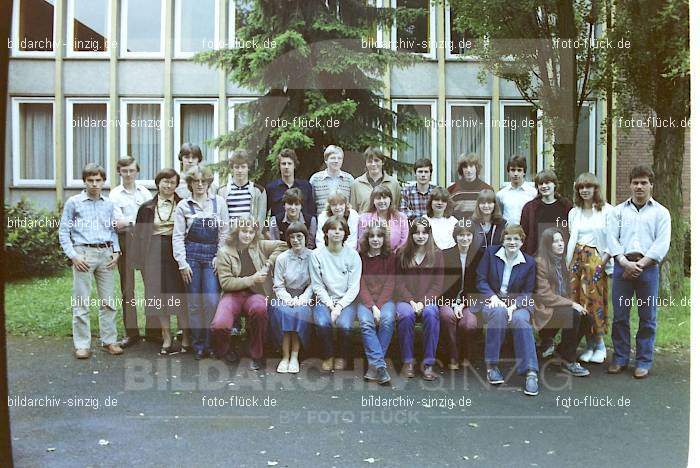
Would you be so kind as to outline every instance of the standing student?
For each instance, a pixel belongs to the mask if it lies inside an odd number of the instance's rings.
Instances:
[[[493,385],[503,384],[504,378],[498,367],[500,359],[500,352],[508,327],[512,330],[517,373],[525,376],[524,394],[533,396],[539,394],[538,373],[538,363],[531,322],[532,304],[531,299],[536,283],[536,265],[534,259],[521,251],[525,234],[521,227],[516,224],[506,226],[503,233],[502,246],[492,246],[487,249],[477,268],[477,290],[485,299],[481,306],[481,313],[487,329],[486,334],[484,355],[487,368],[487,381]]]
[[[436,187],[431,193],[429,198],[427,215],[425,217],[429,222],[432,229],[434,241],[438,248],[442,250],[449,249],[455,245],[455,241],[452,235],[453,230],[458,221],[455,217],[451,215],[452,209],[452,204],[449,192],[444,187]]]
[[[480,178],[480,173],[482,166],[480,159],[475,153],[466,154],[464,153],[459,156],[457,170],[460,178],[448,188],[454,208],[453,215],[459,219],[470,219],[475,209],[477,196],[483,190],[494,189]]]
[[[317,337],[321,343],[322,371],[344,370],[350,352],[350,334],[355,318],[355,310],[353,303],[359,293],[361,273],[361,260],[355,248],[343,244],[349,234],[349,228],[343,217],[333,216],[326,221],[322,228],[324,235],[325,246],[312,251],[310,270],[312,285],[316,298],[316,304],[313,309],[313,314]],[[333,324],[338,330],[338,343],[334,346],[333,333]]]
[[[327,199],[326,208],[318,215],[315,246],[325,246],[324,238],[325,234],[321,228],[330,217],[334,216],[338,216],[343,218],[349,226],[350,232],[344,244],[352,247],[356,247],[358,242],[358,235],[359,215],[350,205],[346,196],[338,192],[334,192],[329,195]]]
[[[408,220],[404,214],[396,210],[392,204],[391,193],[389,189],[383,186],[377,186],[372,191],[370,198],[370,206],[368,212],[361,214],[358,225],[358,237],[361,238],[364,231],[371,226],[378,225],[386,226],[389,233],[390,241],[390,247],[394,252],[405,243],[408,236]]]
[[[181,173],[180,183],[176,190],[176,192],[181,199],[186,199],[190,197],[191,193],[185,180],[185,176],[189,170],[201,164],[203,160],[203,156],[200,146],[187,142],[183,143],[178,154],[178,159],[181,164]],[[212,181],[209,191],[209,195],[216,195],[218,188],[216,182]]]
[[[519,224],[522,210],[525,204],[536,197],[538,192],[534,185],[530,182],[525,180],[525,175],[527,171],[527,161],[525,157],[520,155],[513,155],[507,162],[506,169],[509,179],[509,183],[499,190],[497,194],[497,201],[507,224]]]
[[[259,225],[256,219],[250,215],[245,215],[235,219],[224,245],[218,252],[216,265],[218,277],[223,293],[216,309],[216,313],[211,323],[211,330],[216,356],[220,359],[237,361],[237,353],[229,354],[231,329],[235,321],[242,315],[247,318],[247,327],[250,338],[250,350],[251,358],[249,370],[257,370],[263,367],[263,347],[267,331],[267,297],[272,297],[272,272],[277,256],[288,248],[285,242],[262,239]]]
[[[300,189],[296,188],[291,188],[286,191],[282,200],[284,207],[282,214],[274,215],[270,218],[269,234],[270,240],[281,240],[286,241],[286,231],[290,224],[294,222],[300,222],[305,225],[307,229],[306,240],[306,246],[310,249],[314,249],[316,244],[316,233],[317,229],[316,218],[313,214],[308,215],[302,212],[302,207],[304,203],[303,195]]]
[[[389,246],[389,240],[386,228],[382,226],[374,226],[365,231],[360,241],[360,255],[362,263],[362,276],[360,282],[360,289],[357,304],[357,314],[362,333],[364,349],[368,362],[368,369],[364,376],[366,381],[375,381],[382,385],[388,384],[391,378],[388,372],[385,357],[393,335],[396,309],[393,299],[395,280],[396,259]]]
[[[491,190],[482,190],[477,197],[476,207],[472,217],[470,226],[475,235],[475,240],[480,247],[476,260],[477,265],[483,255],[490,246],[501,245],[502,234],[507,222],[501,215],[500,208],[496,201],[496,194]]]
[[[607,232],[608,248],[615,261],[612,286],[612,301],[614,313],[612,328],[612,340],[614,348],[613,361],[608,369],[608,373],[615,374],[621,373],[629,363],[630,355],[630,331],[629,316],[635,293],[638,305],[639,327],[636,336],[636,359],[634,377],[639,379],[647,377],[653,362],[653,354],[656,331],[656,304],[658,295],[659,265],[669,251],[671,234],[671,221],[669,211],[662,205],[652,198],[654,179],[654,172],[649,166],[641,165],[633,167],[629,175],[631,198],[616,206],[609,219]]]
[[[538,192],[536,198],[526,203],[522,210],[520,223],[526,235],[523,250],[527,254],[532,255],[536,254],[541,233],[548,227],[561,227],[565,238],[565,242],[568,242],[568,230],[564,224],[568,219],[568,214],[572,207],[571,202],[565,197],[561,196],[558,192],[558,180],[553,170],[545,170],[538,173],[535,178],[535,182]]]
[[[586,377],[591,373],[576,361],[576,350],[579,339],[579,326],[582,316],[587,315],[587,310],[580,304],[569,298],[569,277],[566,265],[566,247],[562,230],[558,228],[548,228],[543,231],[536,261],[536,268],[537,274],[536,291],[533,297],[535,304],[533,316],[534,328],[539,331],[543,349],[553,345],[553,338],[561,328],[561,341],[556,351],[561,358],[561,370],[569,374],[578,377]]]
[[[604,363],[607,354],[604,339],[608,331],[608,276],[612,274],[614,262],[608,251],[607,242],[607,224],[613,208],[601,198],[598,179],[592,173],[583,173],[577,177],[574,189],[574,199],[575,207],[568,213],[568,227],[570,234],[567,250],[567,261],[571,274],[571,297],[591,313],[582,317],[582,328],[587,340],[587,349],[578,357],[581,362]]]
[[[414,171],[416,179],[415,183],[405,186],[401,191],[400,211],[406,215],[409,221],[422,217],[427,214],[428,200],[431,192],[436,186],[430,183],[432,176],[433,167],[430,159],[422,158],[415,161],[414,166]]]
[[[352,206],[360,213],[368,211],[371,193],[374,187],[381,185],[389,189],[392,199],[392,203],[395,207],[399,205],[401,198],[401,187],[396,177],[388,174],[383,170],[384,153],[378,148],[369,147],[364,153],[366,168],[366,172],[356,179],[352,183],[350,202]]]
[[[474,342],[474,333],[477,328],[477,318],[474,313],[476,309],[476,270],[479,248],[472,231],[462,219],[453,228],[452,235],[455,242],[455,246],[443,251],[444,266],[443,273],[444,291],[441,298],[442,302],[439,308],[440,320],[440,329],[444,336],[447,343],[449,361],[448,370],[459,370],[459,356],[461,348],[463,357],[462,366],[466,367],[470,364],[467,357],[469,353],[467,348]]]
[[[312,319],[312,312],[311,307],[313,292],[309,271],[311,252],[306,246],[306,239],[309,235],[305,225],[299,222],[292,222],[286,230],[286,241],[290,249],[280,254],[275,262],[274,275],[274,285],[275,299],[270,308],[270,317],[272,332],[278,344],[282,346],[282,359],[277,368],[277,373],[298,373],[300,368],[298,356],[301,344],[308,351]]]
[[[398,253],[397,289],[396,296],[398,301],[397,305],[398,333],[403,365],[401,375],[407,378],[415,377],[413,352],[414,342],[414,330],[416,321],[422,320],[423,330],[424,355],[421,367],[423,378],[429,382],[438,378],[433,368],[440,331],[440,325],[437,299],[442,292],[443,282],[443,254],[434,243],[430,224],[424,217],[411,224],[407,241]]]
[[[123,349],[117,344],[116,312],[114,301],[114,267],[117,263],[120,255],[120,247],[117,233],[114,228],[114,204],[101,193],[107,175],[101,166],[90,163],[83,168],[82,178],[86,188],[83,192],[68,199],[64,207],[59,228],[59,241],[64,252],[70,259],[73,265],[73,290],[72,295],[73,311],[73,338],[76,359],[89,359],[91,352],[91,338],[89,313],[90,293],[94,277],[100,301],[99,316],[100,339],[105,350],[113,355],[123,354]]]
[[[213,177],[211,170],[197,166],[189,170],[185,177],[191,196],[179,202],[176,208],[172,239],[173,245],[173,255],[178,264],[181,276],[186,286],[190,330],[192,337],[196,361],[213,354],[209,325],[214,317],[219,297],[219,283],[213,266],[219,246],[223,246],[228,228],[228,212],[223,198],[217,195],[210,195],[209,190]]]
[[[239,149],[234,151],[228,162],[230,168],[232,173],[227,184],[223,185],[217,192],[225,201],[228,211],[229,219],[233,220],[239,217],[250,215],[254,217],[258,222],[260,226],[264,226],[267,212],[267,196],[264,187],[249,180],[249,167],[251,158],[247,150],[243,149]]]
[[[139,207],[152,198],[150,191],[144,186],[136,182],[140,169],[139,165],[132,157],[128,156],[117,160],[117,169],[122,183],[111,190],[109,196],[114,205],[115,211],[114,215],[122,254],[119,258],[118,267],[122,297],[122,305],[123,323],[126,335],[119,344],[124,348],[137,343],[140,339],[134,290],[135,283],[134,228]]]
[[[142,205],[138,211],[134,232],[135,258],[142,273],[144,281],[146,304],[145,310],[147,317],[158,321],[162,337],[161,355],[168,355],[177,350],[170,333],[170,315],[176,315],[181,323],[187,323],[185,295],[185,287],[173,254],[172,234],[174,230],[175,208],[181,200],[175,192],[180,182],[180,175],[173,169],[163,169],[155,175],[156,196]],[[186,326],[183,332],[182,349],[189,349],[189,331]]]
[[[327,168],[312,175],[309,181],[313,189],[313,196],[316,203],[316,212],[318,216],[326,207],[326,202],[328,197],[331,193],[338,192],[344,195],[348,201],[351,197],[351,189],[354,179],[351,174],[343,171],[341,169],[343,163],[344,155],[342,148],[334,145],[329,145],[324,152],[324,160]]]
[[[278,167],[280,174],[280,178],[272,181],[266,185],[265,190],[267,197],[267,206],[270,211],[271,216],[284,215],[284,204],[282,200],[285,193],[288,189],[297,188],[302,192],[304,201],[302,211],[305,219],[316,215],[316,208],[313,196],[313,189],[307,180],[295,178],[295,172],[299,167],[300,163],[294,150],[286,148],[281,150],[278,156]]]

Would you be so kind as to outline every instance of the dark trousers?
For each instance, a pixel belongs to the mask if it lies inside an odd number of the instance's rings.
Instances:
[[[576,359],[576,353],[579,340],[579,328],[581,317],[577,311],[570,307],[558,307],[553,309],[553,314],[551,318],[544,328],[540,330],[539,334],[543,347],[548,346],[552,343],[557,332],[561,329],[561,341],[557,348],[558,354],[564,359],[569,362],[574,362]]]
[[[118,261],[118,268],[123,302],[122,307],[123,323],[126,335],[130,337],[139,337],[139,332],[135,299],[135,271],[133,265],[133,259],[130,253],[130,248],[133,243],[133,233],[119,233],[118,237],[121,250],[121,255]]]

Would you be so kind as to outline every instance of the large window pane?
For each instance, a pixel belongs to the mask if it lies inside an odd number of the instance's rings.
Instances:
[[[454,15],[450,15],[450,53],[455,55],[462,54],[469,54],[472,50],[476,48],[477,40],[475,34],[468,30],[460,29],[458,28]]]
[[[412,164],[418,159],[423,158],[432,159],[432,125],[423,125],[413,131],[400,133],[398,137],[407,143],[409,147],[408,149],[400,150],[397,153],[398,160],[404,162]],[[423,122],[432,122],[431,109],[431,105],[399,104],[396,108],[400,118],[404,116],[411,116],[418,117]]]
[[[180,145],[188,141],[201,147],[205,163],[211,163],[216,162],[215,154],[215,150],[209,146],[206,142],[214,137],[214,104],[181,104],[180,111],[181,138]]]
[[[214,48],[215,36],[215,2],[218,0],[179,0],[180,28],[174,32],[180,35],[180,52],[197,52]]]
[[[504,134],[504,151],[502,164],[504,168],[507,161],[513,155],[518,154],[526,157],[528,166],[527,175],[528,180],[532,179],[531,175],[537,172],[537,117],[536,110],[531,106],[504,106],[504,111],[503,120],[501,123]],[[508,181],[506,173],[504,182]]]
[[[144,180],[152,180],[160,169],[161,159],[161,104],[131,103],[127,105],[127,131],[126,154],[135,158],[140,163],[140,177]]]
[[[82,169],[89,162],[97,163],[108,168],[107,151],[107,103],[73,103],[72,125],[73,137],[72,153],[73,161],[72,178],[79,181],[82,176]]]
[[[21,0],[19,3],[19,45],[18,49],[22,51],[53,51],[54,21],[54,0]]]
[[[429,53],[431,49],[429,44],[430,32],[430,0],[397,0],[396,4],[399,11],[399,16],[397,20],[396,48],[400,51],[405,51],[419,53]]]
[[[481,159],[482,167],[485,167],[485,118],[483,106],[452,106],[451,109],[451,170],[452,180],[457,180],[459,177],[457,171],[458,158],[461,153],[476,153]]]
[[[41,180],[54,180],[53,115],[53,107],[51,103],[19,103],[19,109],[20,127],[19,131],[20,165],[20,179]]]
[[[127,4],[126,21],[126,33],[127,51],[132,53],[157,52],[161,52],[161,12],[162,4],[161,0],[129,0]]]
[[[73,50],[87,52],[102,52],[107,51],[108,43],[109,5],[108,0],[73,0],[73,10],[74,14],[73,23]]]

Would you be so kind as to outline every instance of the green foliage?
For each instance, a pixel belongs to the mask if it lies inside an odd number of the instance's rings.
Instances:
[[[34,208],[28,200],[23,199],[17,205],[5,208],[6,218],[6,234],[3,273],[9,278],[20,278],[49,275],[66,267],[67,260],[58,242],[58,230],[60,218],[60,211],[51,212]]]

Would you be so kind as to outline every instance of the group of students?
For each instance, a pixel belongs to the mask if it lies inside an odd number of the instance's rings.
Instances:
[[[420,373],[425,380],[434,380],[438,341],[444,340],[449,371],[467,365],[476,330],[485,326],[484,355],[489,383],[496,385],[505,382],[499,366],[501,348],[508,329],[512,332],[517,372],[524,376],[524,394],[537,396],[539,364],[533,329],[538,332],[541,357],[558,355],[563,371],[578,377],[590,374],[579,362],[603,363],[608,355],[603,340],[609,329],[607,276],[612,276],[614,351],[608,373],[621,373],[630,363],[630,308],[636,293],[639,316],[634,377],[645,378],[652,366],[659,264],[670,248],[670,218],[668,211],[651,197],[654,175],[649,166],[636,166],[629,174],[631,198],[613,208],[601,198],[599,181],[589,172],[576,178],[573,203],[559,195],[556,175],[549,169],[536,174],[534,184],[525,180],[526,158],[516,155],[509,159],[506,169],[511,183],[496,192],[480,178],[481,162],[475,154],[459,156],[459,180],[447,189],[431,184],[433,166],[427,158],[414,163],[416,182],[402,188],[396,178],[383,171],[384,157],[380,149],[370,148],[364,153],[367,171],[356,179],[342,169],[344,152],[333,144],[324,151],[325,168],[306,181],[294,177],[299,162],[293,150],[285,149],[278,156],[280,178],[263,187],[249,180],[249,153],[237,149],[229,160],[231,177],[218,188],[211,171],[201,165],[202,150],[189,143],[182,146],[179,157],[185,177],[173,169],[163,169],[155,176],[156,196],[137,183],[139,164],[128,156],[117,163],[122,182],[105,197],[101,192],[106,176],[103,168],[89,163],[82,172],[86,190],[66,201],[59,232],[61,245],[74,266],[73,334],[76,358],[90,357],[89,295],[93,276],[98,284],[101,344],[111,355],[140,341],[134,296],[134,269],[140,269],[144,280],[147,332],[162,339],[161,355],[192,349],[197,360],[211,356],[236,363],[240,358],[231,345],[231,334],[243,315],[250,343],[250,369],[261,369],[267,334],[283,349],[277,372],[296,373],[300,370],[299,350],[309,350],[313,335],[317,339],[323,371],[344,370],[351,358],[350,334],[357,318],[368,364],[365,380],[386,384],[391,380],[385,356],[396,328],[404,378]],[[117,342],[112,266],[119,265],[126,338]],[[414,355],[414,329],[419,320],[422,324],[422,360],[416,370]],[[170,333],[170,315],[176,315],[183,334],[179,345]],[[584,352],[576,355],[580,337],[587,339]],[[561,341],[555,348],[555,335],[561,330]]]

